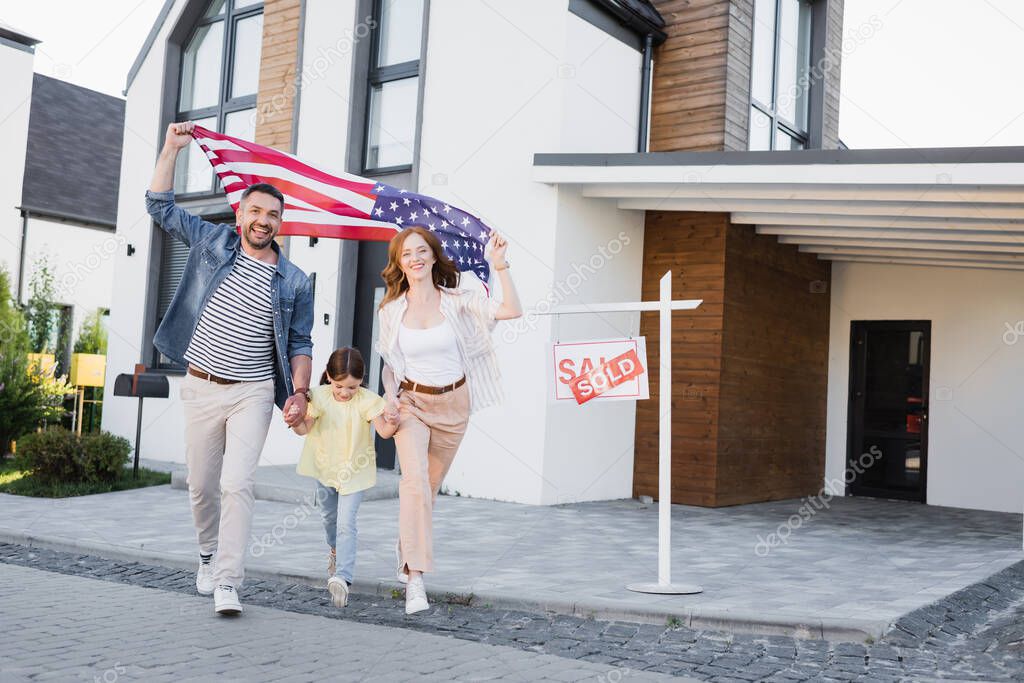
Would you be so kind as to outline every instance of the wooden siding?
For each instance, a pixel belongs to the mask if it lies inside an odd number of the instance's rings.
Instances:
[[[728,214],[647,211],[644,250],[642,300],[656,300],[659,296],[659,280],[666,270],[673,270],[673,298],[704,298],[704,303],[697,311],[673,314],[672,500],[677,503],[710,506],[716,505],[716,482],[718,414],[725,279],[725,251],[728,223]],[[633,495],[658,496],[658,452],[659,384],[657,371],[660,345],[658,313],[644,313],[641,317],[641,332],[647,339],[651,400],[637,402]]]
[[[828,358],[829,302],[829,262],[818,260],[814,254],[799,252],[796,245],[782,245],[773,236],[757,235],[751,227],[733,225],[728,228],[725,251],[725,303],[721,366],[716,475],[716,505],[726,505],[799,497],[817,492],[823,482]],[[811,286],[816,281],[827,284],[824,293]]]
[[[844,0],[827,0],[828,9],[826,45],[825,49],[829,59],[827,63],[831,63],[831,67],[824,75],[824,111],[822,131],[822,149],[837,149],[839,141],[839,123],[840,91],[843,31]]]
[[[255,142],[283,150],[292,151],[292,131],[297,83],[296,78],[299,58],[298,47],[300,31],[301,0],[265,0],[261,58],[257,102],[257,114]]]
[[[726,87],[726,66],[728,62],[730,9],[730,0],[667,0],[654,3],[666,22],[667,40],[655,51],[652,92],[650,151],[718,151],[723,149],[725,139]]]
[[[657,300],[660,278],[669,268],[674,272],[673,298],[704,298],[704,304],[697,311],[673,314],[672,502],[708,506],[717,506],[806,495],[816,492],[823,480],[829,293],[812,293],[811,281],[829,281],[828,264],[768,236],[759,236],[748,226],[731,226],[727,213],[647,212],[645,237],[643,300]],[[650,312],[641,317],[641,332],[647,339],[651,399],[637,403],[633,494],[658,497],[658,315]]]

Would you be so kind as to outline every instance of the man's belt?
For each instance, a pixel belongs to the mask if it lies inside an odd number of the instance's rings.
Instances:
[[[443,394],[454,390],[462,386],[466,382],[466,378],[462,377],[454,383],[439,387],[420,384],[407,380],[403,380],[400,385],[402,389],[420,393],[435,395]]]
[[[240,383],[240,380],[235,380],[222,378],[189,366],[187,369],[188,374],[204,380],[224,385]]]

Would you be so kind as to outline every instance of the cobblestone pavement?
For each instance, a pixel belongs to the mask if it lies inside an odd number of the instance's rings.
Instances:
[[[250,605],[242,618],[218,618],[213,614],[211,598],[177,595],[167,592],[0,563],[0,613],[5,630],[0,641],[0,681],[147,681],[275,681],[445,681],[454,680],[571,681],[670,680],[667,676],[463,640],[404,629],[364,624]]]
[[[940,601],[905,616],[877,643],[834,643],[777,636],[741,635],[657,625],[606,621],[439,603],[422,616],[406,617],[402,601],[355,594],[348,609],[331,608],[324,589],[267,580],[249,582],[241,594],[248,611],[237,623],[246,623],[246,642],[277,643],[285,633],[286,651],[254,649],[244,665],[248,681],[262,673],[281,681],[280,668],[309,677],[318,670],[297,648],[320,653],[322,664],[332,663],[330,677],[345,674],[349,660],[331,655],[332,643],[350,641],[372,650],[378,627],[385,627],[381,652],[404,651],[407,638],[450,636],[440,647],[423,646],[432,652],[458,651],[450,660],[440,657],[435,675],[443,679],[500,675],[514,667],[508,647],[530,656],[553,655],[558,659],[528,659],[535,672],[514,670],[527,678],[589,676],[595,680],[628,681],[656,672],[713,681],[888,681],[934,679],[1017,681],[1024,679],[1024,561]],[[135,638],[133,647],[160,646],[160,664],[122,657],[124,676],[142,666],[178,666],[176,681],[193,670],[193,656],[230,655],[239,645],[212,615],[209,599],[195,596],[193,572],[9,544],[0,544],[0,622],[6,626],[0,644],[0,674],[13,675],[15,667],[32,669],[65,652],[61,642],[81,640],[88,625],[106,635],[70,649],[71,666],[101,680],[118,655],[117,645],[127,634]],[[95,579],[152,591],[138,610],[126,587],[113,588],[96,581],[70,592],[58,586],[69,578],[55,574]],[[282,614],[317,617],[309,626],[280,626],[265,632],[257,626]],[[359,668],[353,677],[377,679],[379,660],[369,654],[350,665]],[[492,658],[454,643],[459,641],[504,646]],[[30,585],[46,587],[42,604],[33,599],[17,572],[33,577]],[[390,675],[422,675],[410,668],[414,659],[400,658]],[[71,600],[71,596],[89,596],[91,607],[55,609]],[[114,610],[117,630],[108,634],[101,621]],[[328,624],[345,627],[342,635],[327,637]],[[231,657],[217,663],[232,673]],[[36,640],[23,644],[21,633]],[[28,572],[20,567],[50,572]]]

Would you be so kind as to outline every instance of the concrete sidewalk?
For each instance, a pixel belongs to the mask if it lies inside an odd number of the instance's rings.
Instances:
[[[657,579],[657,508],[629,500],[547,507],[529,506],[447,496],[439,499],[435,520],[437,572],[427,577],[428,590],[438,599],[448,594],[474,603],[659,623],[672,619],[695,628],[714,628],[843,640],[877,638],[898,617],[985,578],[1024,558],[1020,548],[1021,516],[853,498],[838,498],[792,531],[785,543],[772,547],[760,543],[795,514],[802,501],[784,501],[719,509],[673,506],[673,580],[702,584],[702,595],[664,596],[633,593],[623,587],[630,582]],[[0,540],[193,568],[197,551],[186,495],[167,486],[71,499],[52,500],[0,495]],[[310,497],[303,503],[257,502],[248,570],[253,575],[323,585],[326,557],[320,516]],[[393,547],[397,532],[397,499],[365,502],[359,516],[360,539],[355,590],[385,594],[395,588]]]
[[[301,503],[316,489],[312,478],[297,474],[295,464],[283,465],[261,466],[256,469],[254,491],[255,499],[288,503]],[[377,484],[365,493],[364,500],[377,500],[398,497],[398,485],[400,477],[395,471],[377,468]],[[187,470],[185,464],[146,459],[140,459],[140,465],[154,470],[169,472],[172,477],[170,486],[175,489],[187,490]]]

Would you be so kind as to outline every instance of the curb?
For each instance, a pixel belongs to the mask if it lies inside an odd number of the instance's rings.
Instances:
[[[671,620],[689,628],[767,635],[780,635],[809,640],[826,640],[838,642],[864,642],[869,639],[877,640],[892,627],[890,622],[865,619],[834,619],[779,616],[775,617],[741,611],[688,608],[632,608],[597,599],[588,599],[576,601],[525,597],[497,591],[476,591],[433,583],[427,593],[435,604],[455,602],[475,606],[561,614],[595,619],[664,625]],[[111,560],[138,562],[191,571],[197,563],[193,557],[163,552],[148,551],[142,548],[51,536],[41,536],[0,527],[0,542],[59,551],[96,555]],[[323,587],[326,581],[318,577],[282,572],[262,565],[251,558],[245,566],[248,577]],[[392,599],[393,591],[404,588],[398,581],[356,579],[351,587],[354,592]]]

